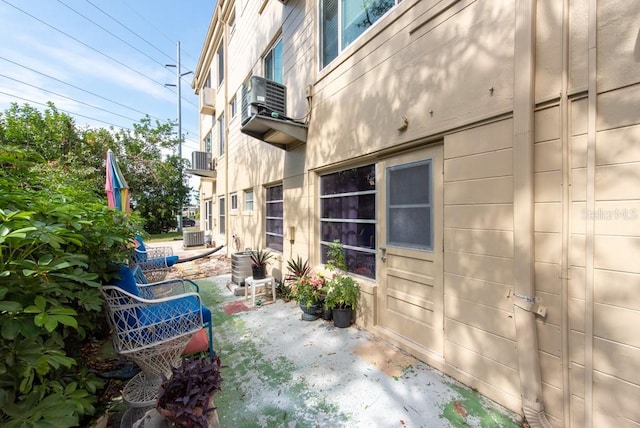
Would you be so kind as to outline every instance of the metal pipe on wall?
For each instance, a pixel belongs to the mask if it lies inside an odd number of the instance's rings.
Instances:
[[[514,72],[514,116],[513,167],[514,195],[513,203],[514,225],[514,285],[515,289],[514,310],[521,394],[523,411],[530,427],[551,427],[544,410],[535,313],[532,309],[535,302],[535,277],[534,273],[535,253],[534,224],[534,135],[535,81],[536,0],[517,0],[515,8]]]
[[[561,116],[561,129],[562,189],[562,223],[561,227],[562,251],[560,280],[561,340],[562,390],[563,402],[563,425],[568,428],[571,424],[571,406],[569,337],[570,333],[569,320],[569,250],[570,224],[570,183],[571,173],[570,150],[569,103],[568,91],[569,73],[569,14],[570,0],[563,0],[562,15],[562,66],[560,112]]]

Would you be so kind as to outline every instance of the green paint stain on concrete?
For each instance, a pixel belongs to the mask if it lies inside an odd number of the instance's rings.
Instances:
[[[474,427],[487,428],[518,428],[523,426],[495,408],[480,395],[474,391],[458,385],[450,384],[450,387],[458,393],[461,398],[450,401],[444,408],[441,416],[449,421],[453,427],[458,428]]]
[[[221,426],[262,427],[293,427],[342,426],[349,421],[348,415],[340,414],[338,406],[325,399],[322,394],[306,384],[303,376],[294,376],[298,368],[295,363],[282,356],[268,357],[261,352],[259,340],[252,336],[240,314],[225,315],[223,309],[226,302],[217,286],[209,281],[199,281],[201,295],[206,306],[211,309],[214,328],[214,347],[220,356],[223,365],[229,366],[222,371],[224,380],[221,392],[216,395],[215,401]]]

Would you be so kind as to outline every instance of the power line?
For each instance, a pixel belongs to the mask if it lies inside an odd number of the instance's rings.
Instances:
[[[120,37],[91,19],[85,15],[68,5],[61,0],[56,0],[61,4],[67,8],[91,23],[125,44],[157,64],[163,67],[163,64],[143,51],[139,49]]]
[[[112,111],[110,111],[100,107],[92,105],[88,103],[78,100],[72,98],[43,88],[38,87],[35,85],[7,76],[1,73],[0,76],[14,81],[34,88],[39,90],[53,94],[59,97],[73,101],[107,113],[115,115],[125,119],[130,120],[133,122],[137,122],[137,120],[128,117]]]
[[[60,33],[82,45],[100,54],[131,71],[163,87],[164,89],[165,85],[153,79],[141,72],[116,59],[105,53],[93,47],[74,37],[52,25],[42,20],[20,8],[10,3],[5,0],[0,0],[4,3],[12,7],[21,12],[52,29]]]
[[[89,0],[86,0],[89,4],[109,18],[114,22],[119,25],[144,42],[168,58],[173,59],[169,55],[157,47],[121,22],[117,19],[112,16],[107,12]]]
[[[117,105],[137,113],[144,115],[149,115],[149,117],[162,122],[168,122],[168,119],[162,119],[158,117],[150,115],[147,113],[136,109],[127,105],[123,104],[119,102],[105,97],[93,92],[83,89],[77,86],[59,79],[50,75],[46,74],[24,65],[16,62],[4,57],[0,56],[0,60],[1,59],[8,62],[25,69],[51,79],[68,86],[99,98]]]
[[[141,14],[130,5],[130,3],[122,0],[120,0],[122,4],[135,13],[139,17],[146,22],[146,23],[169,41],[174,43],[177,41],[171,39],[164,33],[159,29],[143,15]],[[192,61],[197,62],[192,56],[185,52],[186,56],[188,56]],[[92,4],[90,0],[85,0],[88,2]],[[123,26],[125,24],[118,23]],[[165,55],[169,57],[166,53]],[[124,27],[129,29],[126,26]],[[134,31],[128,30],[132,32]]]
[[[89,4],[120,26],[168,58],[173,59],[162,50],[154,45],[146,39],[101,8],[89,0],[86,0]],[[119,37],[115,35],[98,24],[95,24],[123,42],[149,58],[153,61],[161,65],[164,65],[157,61],[138,49],[134,47]],[[159,30],[143,16],[139,14],[136,10],[132,8],[126,3],[123,4],[143,19],[168,40],[170,40],[168,36],[167,36]],[[184,97],[180,97],[194,107],[199,108],[197,106]],[[190,85],[190,82],[183,78],[181,80]],[[61,3],[70,8],[70,7],[58,0]],[[188,53],[185,54],[193,59]],[[93,23],[90,19],[85,17],[88,20]],[[75,13],[80,13],[74,10]],[[80,15],[84,17],[81,13]]]

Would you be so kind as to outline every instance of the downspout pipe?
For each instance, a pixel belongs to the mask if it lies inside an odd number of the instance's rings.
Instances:
[[[523,412],[530,427],[551,427],[544,410],[536,324],[535,282],[534,267],[535,258],[534,221],[534,132],[535,84],[536,0],[517,0],[515,8],[514,67],[514,120],[513,162],[514,196],[513,202],[514,224],[514,317],[515,321],[520,383]]]

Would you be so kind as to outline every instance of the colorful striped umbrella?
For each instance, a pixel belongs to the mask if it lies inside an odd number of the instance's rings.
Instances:
[[[130,209],[129,196],[129,187],[117,163],[115,156],[109,148],[107,153],[106,162],[106,177],[105,190],[107,194],[108,204],[109,208],[114,208],[129,214]]]

